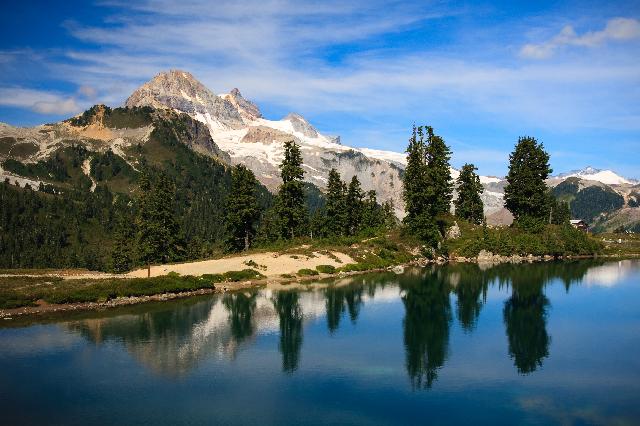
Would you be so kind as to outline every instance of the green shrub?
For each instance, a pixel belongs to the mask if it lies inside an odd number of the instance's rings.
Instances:
[[[304,268],[302,269],[300,269],[297,274],[300,276],[314,276],[319,275],[318,271],[312,269]]]
[[[332,274],[333,274],[336,272],[336,268],[334,266],[330,265],[318,265],[316,268],[317,271],[321,273]]]
[[[259,272],[253,269],[245,269],[240,271],[233,271],[225,272],[223,275],[225,281],[235,282],[256,279],[261,279],[266,277]]]

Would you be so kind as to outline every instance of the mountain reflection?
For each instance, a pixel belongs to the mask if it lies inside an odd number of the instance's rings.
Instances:
[[[281,371],[291,374],[301,368],[305,323],[324,317],[329,334],[337,334],[346,315],[355,327],[368,303],[401,303],[405,313],[402,322],[405,369],[414,390],[433,387],[450,353],[450,335],[454,314],[464,334],[473,333],[479,323],[490,287],[508,290],[509,294],[501,309],[506,335],[505,347],[519,374],[530,374],[540,368],[550,353],[551,337],[546,329],[550,302],[545,295],[545,287],[552,283],[563,285],[567,292],[575,284],[583,282],[586,274],[612,274],[626,266],[621,263],[604,269],[602,263],[588,262],[556,263],[484,266],[461,264],[424,268],[408,268],[404,274],[380,273],[340,278],[289,290],[277,291],[268,289],[231,293],[202,298],[133,307],[106,313],[102,317],[66,323],[68,327],[98,345],[108,341],[122,344],[133,357],[151,370],[163,375],[177,376],[189,373],[209,358],[233,360],[261,335],[278,335],[277,346],[281,359]],[[456,302],[452,308],[452,294]]]

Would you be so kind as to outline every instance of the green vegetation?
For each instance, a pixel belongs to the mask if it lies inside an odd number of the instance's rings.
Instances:
[[[538,256],[547,255],[555,256],[578,255],[592,255],[601,251],[603,246],[596,240],[584,232],[575,229],[569,225],[544,225],[540,228],[533,231],[524,230],[516,226],[512,227],[489,228],[485,226],[477,226],[466,224],[461,224],[462,234],[460,238],[444,242],[441,248],[443,252],[451,256],[475,257],[483,250],[503,256],[517,255],[521,256],[532,255]]]
[[[590,186],[580,189],[579,179],[575,178],[569,178],[555,187],[552,192],[554,196],[560,200],[565,201],[569,204],[571,215],[574,218],[582,219],[591,223],[599,216],[604,213],[612,212],[621,208],[624,206],[624,198],[609,187],[597,185]],[[631,195],[629,204],[632,208],[635,200]]]
[[[79,116],[67,120],[68,123],[77,127],[83,127],[94,123],[99,122],[106,127],[119,129],[124,128],[138,128],[146,126],[152,123],[152,118],[153,108],[149,107],[117,108],[113,109],[104,105],[95,105]]]
[[[33,278],[29,277],[20,277],[0,278],[0,308],[4,309],[35,305],[41,300],[47,303],[54,304],[89,302],[103,302],[119,297],[144,296],[166,293],[174,293],[197,290],[205,288],[212,288],[214,282],[206,277],[180,276],[163,276],[154,278],[136,279],[64,280],[62,278],[42,277]]]
[[[297,273],[297,275],[302,276],[315,276],[319,275],[319,272],[315,270],[306,268],[301,268]]]
[[[510,155],[509,171],[506,178],[507,184],[504,197],[506,208],[513,214],[516,223],[527,226],[534,223],[547,223],[549,215],[549,198],[547,194],[547,186],[545,181],[552,171],[549,165],[549,155],[545,152],[542,144],[532,137],[520,137],[514,151]]]
[[[448,215],[453,190],[450,173],[449,161],[451,152],[440,136],[435,135],[431,127],[414,127],[407,151],[407,165],[404,176],[403,185],[403,192],[406,214],[404,221],[407,231],[416,236],[430,246],[436,246],[442,235],[442,216]],[[426,142],[423,135],[426,129],[427,135]]]
[[[308,222],[308,211],[305,205],[305,198],[303,178],[304,172],[302,168],[302,156],[298,145],[295,142],[289,141],[284,144],[284,159],[280,166],[282,182],[276,200],[276,209],[279,226],[279,233],[281,237],[287,239],[306,234],[303,229]]]
[[[360,183],[356,176],[352,178],[348,186],[341,179],[340,175],[335,169],[331,169],[327,186],[326,205],[315,214],[312,220],[313,236],[323,238],[332,238],[344,236],[373,235],[379,230],[389,229],[395,225],[395,217],[391,203],[386,203],[381,207],[377,202],[375,191],[370,191],[365,195],[361,189]]]
[[[243,165],[237,165],[232,168],[231,191],[233,196],[229,198],[227,215],[226,219],[227,235],[226,243],[229,250],[233,251],[248,250],[256,234],[256,228],[260,215],[260,208],[258,201],[257,192],[259,185],[253,173]]]
[[[316,270],[320,273],[328,274],[332,274],[336,273],[336,269],[334,266],[330,265],[318,265],[317,267],[316,265]]]
[[[103,302],[120,297],[148,296],[157,294],[185,292],[208,288],[213,288],[215,283],[232,282],[261,279],[265,276],[251,268],[240,271],[230,271],[223,274],[205,274],[200,277],[184,276],[174,273],[163,276],[150,278],[116,279],[79,279],[67,280],[57,277],[0,277],[0,309],[7,309],[25,306],[34,306],[43,301],[50,304],[77,303],[86,302]]]
[[[465,164],[462,168],[459,176],[457,180],[457,187],[458,195],[455,201],[455,214],[457,218],[462,219],[475,224],[481,224],[484,220],[483,204],[480,196],[483,192],[483,188],[479,176],[474,172],[478,169],[472,164]]]

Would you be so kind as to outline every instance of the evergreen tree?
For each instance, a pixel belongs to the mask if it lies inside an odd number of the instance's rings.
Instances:
[[[558,225],[567,225],[570,223],[571,215],[569,205],[566,201],[559,201],[554,197],[550,193],[551,201],[551,223]]]
[[[363,203],[362,226],[363,229],[373,229],[379,227],[383,218],[382,217],[382,211],[381,206],[378,205],[377,200],[376,193],[373,189],[367,192],[367,193]]]
[[[335,169],[331,169],[328,177],[326,201],[324,220],[325,223],[323,235],[337,236],[342,234],[346,226],[347,216],[347,209],[344,184],[341,180],[339,173]]]
[[[453,188],[450,169],[450,163],[451,151],[444,141],[442,137],[434,134],[432,127],[426,126],[428,141],[425,152],[426,156],[427,178],[428,184],[431,189],[429,192],[431,198],[430,202],[430,206],[433,215],[445,214],[450,212]]]
[[[258,183],[252,171],[251,171],[243,165],[237,165],[233,167],[231,175],[231,191],[228,202],[228,210],[226,219],[227,235],[227,247],[232,251],[248,250],[254,238],[256,231],[256,225],[260,215],[260,208],[256,195]]]
[[[423,138],[422,126],[418,129],[414,126],[407,150],[407,164],[404,172],[403,183],[403,196],[405,203],[405,209],[406,213],[405,220],[405,224],[411,227],[415,225],[419,218],[427,209],[428,201],[425,197],[425,188],[427,188],[426,163],[425,160],[425,146]]]
[[[423,127],[414,127],[407,150],[407,163],[403,179],[403,193],[406,215],[403,221],[409,231],[428,244],[435,245],[441,236],[435,218],[434,191],[435,187],[430,183],[430,179],[434,177],[429,171],[426,145],[424,139]],[[434,153],[439,150],[433,149]],[[434,165],[439,162],[434,161]]]
[[[115,233],[115,237],[114,246],[111,257],[112,263],[112,268],[114,272],[121,273],[131,270],[133,263],[133,244],[135,240],[135,230],[132,223],[121,214],[118,218]]]
[[[462,168],[459,176],[457,180],[457,188],[458,196],[455,202],[455,216],[475,224],[481,224],[484,219],[483,204],[480,195],[483,191],[479,176],[475,173],[476,167],[472,164],[465,164]]]
[[[363,212],[363,201],[364,195],[359,181],[356,176],[353,176],[348,187],[346,198],[347,216],[345,232],[349,235],[354,235],[358,233],[361,227]]]
[[[282,238],[294,238],[303,234],[303,230],[308,221],[308,214],[305,202],[305,195],[303,179],[304,172],[302,168],[302,156],[298,145],[294,141],[289,141],[284,143],[284,159],[280,166],[281,172],[282,183],[276,200]]]
[[[549,201],[547,195],[547,186],[545,181],[552,171],[549,165],[549,155],[545,151],[543,145],[532,137],[520,137],[514,151],[510,155],[510,162],[504,196],[506,208],[512,213],[516,221],[524,223],[531,219],[536,222],[547,223],[549,215]]]
[[[155,262],[166,262],[172,260],[179,260],[184,249],[180,244],[179,231],[179,226],[174,216],[173,207],[175,199],[175,189],[173,183],[163,172],[152,182],[149,176],[145,174],[141,179],[140,188],[141,192],[140,205],[136,222],[137,228],[137,246],[139,259],[147,265],[148,275],[150,277],[150,263]]]

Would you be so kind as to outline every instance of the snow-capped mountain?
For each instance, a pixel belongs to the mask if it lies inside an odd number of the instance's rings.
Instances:
[[[244,98],[237,88],[226,94],[216,95],[187,72],[173,70],[161,73],[135,91],[126,102],[126,107],[149,106],[156,108],[169,108],[186,113],[207,126],[215,143],[229,155],[233,164],[242,163],[251,169],[259,180],[273,191],[280,183],[278,166],[282,162],[284,141],[294,140],[300,145],[304,161],[305,179],[321,188],[325,187],[330,169],[335,168],[346,181],[357,175],[365,191],[375,190],[380,201],[392,200],[400,218],[404,215],[403,209],[401,176],[406,163],[406,154],[397,152],[345,146],[340,143],[340,138],[323,135],[299,114],[292,113],[279,120],[270,120],[263,117],[258,107]],[[483,197],[488,214],[502,207],[502,193],[491,186],[499,188],[500,178],[481,176],[481,182],[489,187]],[[458,177],[458,170],[452,169],[453,178]]]
[[[561,179],[565,179],[571,177],[577,177],[581,179],[595,181],[610,185],[635,184],[639,182],[637,181],[623,177],[611,170],[605,170],[597,169],[589,166],[580,170],[575,170],[556,176]]]

